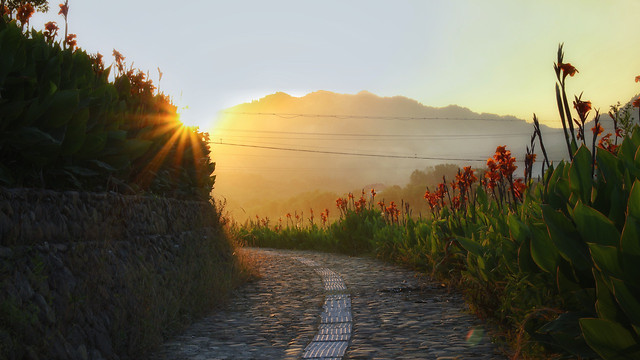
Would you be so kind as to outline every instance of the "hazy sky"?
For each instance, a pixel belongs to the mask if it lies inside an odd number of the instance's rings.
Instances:
[[[559,42],[565,42],[565,59],[581,72],[567,83],[569,95],[584,93],[583,97],[604,111],[616,101],[628,101],[640,88],[633,78],[640,74],[640,0],[544,0],[528,1],[506,0],[416,0],[363,1],[305,0],[286,1],[148,0],[69,0],[69,32],[78,34],[78,44],[90,53],[102,52],[108,65],[113,62],[112,51],[116,49],[138,68],[149,72],[157,84],[159,67],[164,74],[159,87],[181,107],[188,107],[184,115],[207,131],[215,121],[217,111],[279,91],[298,96],[317,90],[351,93],[367,90],[381,96],[404,95],[431,106],[462,105],[474,111],[513,115],[529,120],[535,111],[543,121],[556,123],[553,64]],[[53,1],[50,14],[36,16],[31,24],[40,30],[46,21],[55,20],[62,26],[63,20],[58,15],[58,2]]]

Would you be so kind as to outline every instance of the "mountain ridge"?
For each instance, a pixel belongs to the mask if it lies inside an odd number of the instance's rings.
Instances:
[[[457,105],[441,107],[428,106],[405,96],[382,97],[367,91],[361,91],[355,94],[342,94],[321,90],[297,97],[280,91],[248,103],[238,104],[224,112],[211,136],[224,144],[214,145],[213,153],[217,176],[215,194],[234,200],[233,208],[251,209],[260,203],[285,201],[301,193],[317,190],[344,193],[369,184],[402,185],[407,183],[413,171],[428,169],[440,164],[451,164],[482,169],[499,145],[506,145],[519,161],[517,175],[522,176],[525,147],[530,144],[533,127],[531,123],[513,116],[474,112],[468,108]],[[562,130],[541,125],[544,143],[552,161],[564,158],[566,150]],[[539,172],[540,160],[533,170]]]

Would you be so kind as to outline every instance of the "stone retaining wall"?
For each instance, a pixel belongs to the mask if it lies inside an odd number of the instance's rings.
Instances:
[[[163,340],[166,334],[178,329],[193,318],[207,311],[228,292],[235,267],[231,245],[222,231],[215,207],[209,203],[124,195],[0,188],[0,359],[119,359],[138,358]]]

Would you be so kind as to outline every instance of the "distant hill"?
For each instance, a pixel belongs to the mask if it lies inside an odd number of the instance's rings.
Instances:
[[[298,98],[281,92],[266,96],[256,101],[237,105],[224,111],[211,134],[217,178],[214,194],[226,197],[232,204],[230,208],[242,208],[247,212],[261,202],[288,198],[299,193],[317,190],[344,193],[372,183],[390,185],[407,183],[412,171],[446,163],[483,168],[487,158],[493,154],[497,145],[505,145],[522,161],[534,127],[530,122],[510,116],[474,112],[469,109],[455,105],[438,108],[424,105],[415,100],[400,96],[381,97],[366,91],[355,94],[340,94],[327,91],[318,91]],[[542,126],[544,141],[551,158],[557,160],[566,156],[562,130]],[[233,145],[215,145],[219,142]]]

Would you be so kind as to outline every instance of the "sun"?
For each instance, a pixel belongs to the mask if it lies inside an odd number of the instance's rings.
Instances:
[[[200,125],[197,119],[190,110],[188,106],[183,106],[185,107],[179,107],[177,110],[178,120],[184,125],[188,127],[199,127]]]

